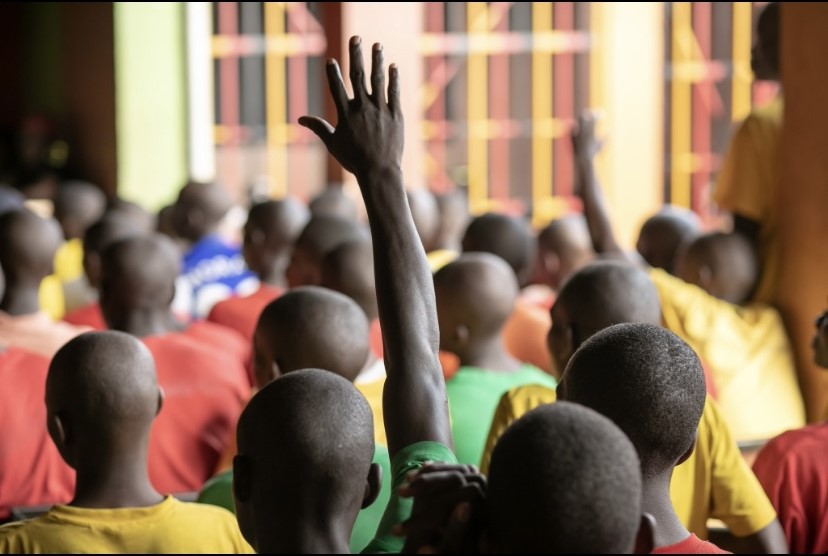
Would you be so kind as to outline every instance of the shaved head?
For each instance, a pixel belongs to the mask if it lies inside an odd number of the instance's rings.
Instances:
[[[102,254],[100,298],[101,307],[107,324],[113,329],[122,331],[125,327],[124,322],[131,314],[168,308],[174,296],[175,281],[180,269],[180,261],[174,245],[165,236],[156,235],[144,237],[133,237],[112,244]]]
[[[90,183],[82,181],[70,181],[60,184],[54,202],[54,216],[60,224],[66,239],[82,238],[88,228],[102,217],[107,207],[107,198],[100,188]]]
[[[283,275],[288,262],[287,258],[290,249],[308,222],[310,213],[307,207],[296,199],[289,197],[281,200],[270,200],[255,205],[250,209],[244,229],[243,254],[248,267],[260,277],[271,278],[270,274],[279,274]]]
[[[134,220],[123,217],[115,211],[111,211],[88,229],[84,236],[83,245],[84,249],[83,258],[84,271],[91,286],[97,289],[100,285],[101,255],[109,246],[119,241],[147,233],[138,227]]]
[[[106,215],[112,215],[130,220],[133,226],[144,233],[150,233],[155,229],[156,223],[156,219],[154,215],[136,203],[117,197],[110,202]]]
[[[437,242],[437,247],[457,251],[462,249],[461,242],[470,218],[466,193],[458,188],[436,196],[440,218],[440,223]]]
[[[423,246],[427,253],[435,249],[440,226],[439,209],[437,202],[433,194],[427,188],[408,189],[407,194],[408,202],[414,224]]]
[[[55,254],[62,241],[60,229],[54,220],[41,218],[27,209],[16,209],[0,215],[0,263],[8,283],[18,285],[25,284],[38,287],[41,280],[52,272]]]
[[[641,514],[641,475],[639,459],[631,442],[620,429],[607,418],[587,407],[560,401],[531,410],[509,427],[498,441],[492,455],[488,486],[488,522],[497,553],[592,553],[631,553],[638,533]]]
[[[371,321],[378,316],[373,257],[373,247],[371,241],[367,239],[351,241],[336,248],[324,258],[321,268],[321,286],[341,293],[353,299],[363,310]]]
[[[209,183],[190,182],[180,191],[179,196],[174,206],[173,219],[173,226],[178,236],[193,242],[198,241],[208,234],[214,231],[232,206],[232,201],[226,189],[221,185],[213,182]]]
[[[326,255],[344,243],[367,238],[369,234],[363,225],[353,220],[348,220],[336,217],[323,216],[311,218],[295,242],[291,260],[286,272],[289,285],[293,287],[312,285],[319,285],[321,281],[321,264]]]
[[[530,278],[535,250],[535,242],[529,225],[523,220],[519,218],[502,214],[489,213],[473,219],[466,230],[462,243],[464,252],[484,252],[498,256],[511,267],[521,286],[527,284]]]
[[[333,373],[317,369],[305,369],[290,373],[267,385],[252,398],[240,417],[237,436],[238,454],[234,461],[234,492],[239,525],[246,540],[257,550],[265,550],[268,537],[282,537],[293,533],[296,520],[304,517],[324,523],[342,516],[352,524],[363,502],[374,453],[373,418],[368,402],[349,381]]]
[[[365,365],[369,354],[369,323],[362,309],[350,298],[340,293],[317,287],[301,287],[287,292],[268,305],[260,315],[254,337],[255,379],[261,388],[275,377],[306,368],[321,368],[342,376],[349,381],[353,381]]]
[[[714,232],[700,236],[686,247],[686,251],[680,255],[676,270],[678,276],[687,282],[699,286],[713,296],[733,304],[740,305],[748,300],[759,277],[759,263],[757,254],[753,246],[742,234]]]
[[[353,220],[357,220],[357,209],[356,205],[344,192],[341,184],[329,186],[310,201],[309,208],[313,218],[325,216]]]
[[[596,257],[585,218],[579,214],[573,214],[554,220],[538,233],[538,254],[535,281],[548,285],[557,291],[569,275]]]
[[[459,258],[440,269],[434,276],[434,280],[440,335],[441,349],[456,353],[457,332],[460,328],[466,331],[470,342],[482,339],[490,339],[499,337],[502,327],[513,311],[518,293],[518,285],[513,271],[502,259],[487,253],[464,253]]]
[[[160,396],[153,357],[141,341],[128,334],[112,331],[86,333],[71,340],[56,353],[50,365],[46,385],[46,401],[50,433],[65,460],[75,468],[83,459],[107,457],[121,448],[143,443],[148,444],[151,424],[159,408]],[[62,434],[70,431],[74,442],[66,443]],[[61,427],[55,427],[55,418],[60,420]]]
[[[24,208],[24,197],[20,191],[8,185],[0,184],[0,215],[11,210],[20,209]]]
[[[637,250],[650,266],[663,269],[673,275],[677,256],[680,249],[695,239],[701,233],[701,223],[698,217],[693,211],[671,206],[666,206],[656,214],[647,219],[641,228],[637,244]]]
[[[646,272],[628,263],[619,261],[598,261],[589,264],[575,273],[564,283],[551,310],[552,324],[548,337],[548,345],[558,371],[562,373],[575,350],[586,340],[599,331],[618,323],[647,323],[657,325],[661,324],[661,309],[658,292]]]

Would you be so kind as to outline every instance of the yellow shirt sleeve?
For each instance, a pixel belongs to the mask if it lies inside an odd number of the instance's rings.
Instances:
[[[62,282],[70,282],[81,279],[84,275],[83,264],[83,244],[81,239],[73,239],[63,243],[56,253],[54,263],[54,272]]]
[[[495,412],[485,446],[480,468],[483,474],[488,474],[491,457],[494,447],[506,428],[527,412],[541,405],[556,402],[556,393],[553,389],[539,385],[527,385],[511,389],[502,396]]]
[[[707,538],[707,519],[712,518],[723,521],[735,536],[742,537],[757,533],[769,525],[776,517],[775,511],[757,479],[742,456],[715,402],[708,397],[699,425],[696,449],[689,459],[674,470],[671,485],[671,497],[676,513],[688,530],[701,538]]]
[[[41,309],[49,315],[53,320],[57,321],[63,318],[65,311],[65,305],[62,281],[53,273],[42,280],[39,290],[39,300]]]

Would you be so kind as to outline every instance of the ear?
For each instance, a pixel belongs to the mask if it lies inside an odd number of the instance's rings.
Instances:
[[[361,507],[363,510],[375,502],[380,492],[382,481],[382,470],[378,463],[372,463],[369,469],[366,486]]]
[[[704,289],[708,291],[712,285],[714,276],[713,277],[713,272],[710,266],[706,264],[701,264],[698,271],[699,281],[699,285]]]
[[[561,265],[559,256],[555,252],[551,251],[546,251],[542,253],[541,258],[540,258],[542,266],[546,273],[550,275],[555,275],[559,272]]]
[[[237,455],[233,459],[233,492],[234,496],[238,501],[243,503],[247,502],[251,499],[253,490],[252,485],[253,480],[251,463],[247,456]]]
[[[698,429],[694,438],[688,449],[686,451],[681,457],[676,464],[677,466],[683,463],[689,459],[693,452],[696,446],[698,435]]]
[[[67,421],[62,413],[56,413],[50,417],[52,427],[49,429],[53,431],[53,440],[57,445],[60,451],[63,452],[63,449],[71,445],[74,441],[73,435],[68,421]]]
[[[466,345],[468,341],[470,333],[468,326],[461,324],[456,327],[454,331],[454,339],[457,345]]]
[[[163,388],[160,385],[158,388],[158,392],[157,407],[155,415],[157,416],[160,413],[163,406],[165,396]]]
[[[642,513],[640,525],[635,544],[634,551],[635,554],[651,554],[655,547],[655,539],[654,541],[656,522],[655,517],[648,513]]]

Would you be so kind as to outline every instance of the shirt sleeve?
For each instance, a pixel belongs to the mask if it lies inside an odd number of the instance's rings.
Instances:
[[[710,516],[724,522],[735,536],[743,537],[757,533],[769,525],[776,517],[776,512],[756,477],[742,456],[727,426],[718,411],[715,402],[708,399],[707,403],[712,405],[709,424],[712,435],[712,495]]]
[[[718,174],[714,195],[715,200],[721,208],[759,222],[765,221],[769,210],[764,193],[763,180],[771,178],[762,175],[762,165],[757,162],[770,153],[763,153],[760,125],[754,114],[741,123],[733,137]]]
[[[396,536],[392,532],[395,526],[409,518],[413,507],[413,499],[400,497],[397,490],[406,480],[407,474],[422,467],[427,462],[436,462],[456,464],[457,460],[451,449],[439,443],[430,441],[416,443],[401,450],[395,455],[391,462],[392,481],[391,490],[391,497],[381,520],[375,537],[361,553],[365,554],[388,553],[399,554],[404,546],[405,538]]]

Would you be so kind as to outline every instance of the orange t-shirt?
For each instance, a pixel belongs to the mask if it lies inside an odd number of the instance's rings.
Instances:
[[[102,313],[99,303],[96,302],[77,309],[65,315],[63,319],[66,322],[78,326],[88,326],[95,330],[107,330],[108,328]]]
[[[382,333],[379,319],[377,318],[372,321],[370,325],[369,336],[370,347],[372,352],[378,359],[382,360],[384,356],[384,350]]]
[[[530,364],[548,373],[555,375],[547,343],[547,336],[551,327],[551,319],[549,310],[529,301],[519,298],[516,303],[512,314],[505,324],[502,332],[502,336],[506,350],[519,361]]]
[[[221,455],[231,438],[239,416],[250,394],[245,368],[235,355],[224,350],[220,343],[209,347],[198,334],[188,330],[142,338],[155,359],[159,384],[163,390],[164,396],[162,408],[153,425],[150,441],[149,456],[150,477],[154,486],[164,493],[194,492],[200,489],[205,481],[213,475]]]
[[[3,428],[0,437],[0,519],[7,518],[11,507],[66,503],[72,499],[74,493],[75,473],[63,460],[49,435],[46,424],[45,385],[49,362],[48,358],[17,348],[10,348],[0,353],[0,420]]]
[[[234,329],[243,335],[248,341],[252,341],[258,319],[263,309],[272,301],[282,294],[284,290],[265,284],[261,284],[258,290],[251,295],[227,299],[215,304],[206,320]]]
[[[245,375],[250,387],[255,384],[251,358],[252,344],[236,331],[228,327],[207,321],[198,321],[189,325],[186,331],[189,336],[205,344],[212,349],[218,348],[222,352],[231,356],[237,361],[241,363],[245,370]]]

